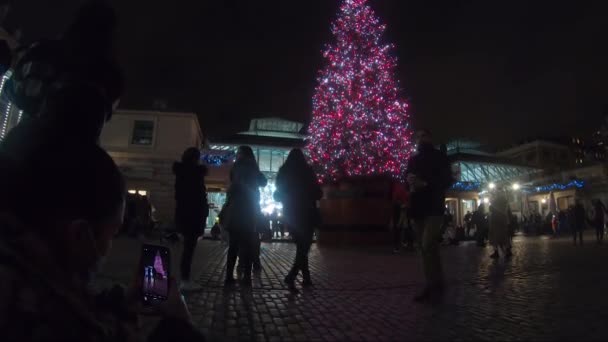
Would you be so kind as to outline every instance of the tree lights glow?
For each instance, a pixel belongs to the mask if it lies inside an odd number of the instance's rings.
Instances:
[[[386,27],[381,23],[365,0],[343,0],[337,19],[332,23],[332,32],[335,39],[326,48],[323,54],[326,64],[318,76],[318,82],[313,99],[313,117],[310,127],[307,147],[313,166],[322,182],[334,181],[343,177],[365,175],[388,174],[395,178],[403,179],[409,157],[413,148],[406,103],[400,96],[400,89],[395,76],[397,59],[392,55],[393,45],[382,42],[382,36]]]

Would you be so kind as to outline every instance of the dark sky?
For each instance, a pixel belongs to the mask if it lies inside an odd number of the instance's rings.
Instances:
[[[519,0],[503,1],[369,0],[370,4],[388,26],[386,38],[396,44],[399,61],[399,76],[404,94],[408,98],[415,127],[428,127],[442,140],[457,137],[467,137],[494,144],[507,144],[529,136],[552,136],[590,133],[599,124],[604,113],[608,113],[608,56],[606,6],[600,1]],[[308,122],[311,111],[311,99],[317,73],[321,65],[321,49],[330,37],[330,22],[338,10],[338,0],[243,0],[221,1],[182,0],[116,1],[115,4],[121,20],[118,54],[126,73],[127,88],[122,107],[146,109],[151,107],[155,99],[166,99],[171,109],[198,112],[203,130],[212,136],[242,129],[251,116],[277,116]],[[9,22],[23,27],[26,40],[55,36],[62,30],[81,0],[17,0]]]

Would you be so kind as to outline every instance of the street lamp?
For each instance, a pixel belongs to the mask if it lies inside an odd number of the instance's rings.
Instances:
[[[514,183],[512,186],[513,191],[514,190],[518,190],[520,189],[520,185],[518,183]]]
[[[496,186],[496,184],[492,182],[490,183],[489,184],[489,189],[494,189]]]

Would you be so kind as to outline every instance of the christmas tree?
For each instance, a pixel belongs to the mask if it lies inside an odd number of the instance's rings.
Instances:
[[[323,55],[327,63],[320,73],[313,98],[313,116],[309,131],[307,148],[314,168],[322,182],[334,181],[343,177],[373,175],[390,175],[395,178],[402,179],[412,149],[411,136],[407,111],[407,105],[400,96],[400,89],[395,76],[397,59],[391,54],[395,46],[382,42],[382,36],[386,27],[381,23],[365,0],[344,0],[342,4],[337,18],[332,25],[332,32],[335,39],[326,48]]]

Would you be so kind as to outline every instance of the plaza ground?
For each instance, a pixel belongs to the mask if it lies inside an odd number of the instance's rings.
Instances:
[[[424,283],[416,255],[412,253],[393,254],[390,247],[378,247],[342,249],[313,246],[310,256],[310,264],[315,284],[314,289],[291,292],[281,283],[295,254],[295,245],[288,243],[269,243],[262,246],[263,272],[255,278],[252,290],[224,291],[223,286],[226,246],[217,241],[199,241],[193,268],[194,277],[204,289],[186,295],[195,325],[212,338],[223,338],[228,340],[289,341],[338,341],[349,340],[384,341],[407,340],[607,340],[608,334],[605,323],[608,318],[608,273],[606,269],[608,245],[596,245],[588,233],[586,246],[574,246],[569,238],[551,239],[544,237],[516,237],[514,241],[514,256],[509,262],[495,261],[489,258],[491,248],[480,248],[471,243],[441,248],[448,291],[443,301],[435,304],[413,304],[412,298]],[[114,242],[114,248],[100,277],[100,282],[129,282],[139,255],[139,241],[120,238]],[[177,270],[180,245],[173,245],[173,271]]]

